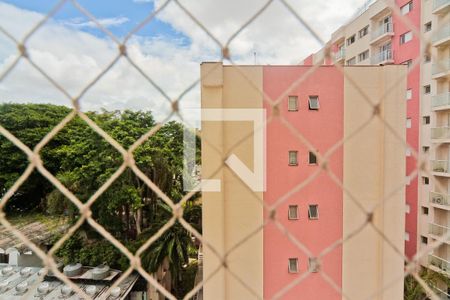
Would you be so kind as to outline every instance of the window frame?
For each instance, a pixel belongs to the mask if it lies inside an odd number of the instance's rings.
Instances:
[[[308,268],[309,272],[314,273],[315,273],[319,272],[320,266],[319,262],[316,257],[309,257],[308,260]]]
[[[430,21],[424,24],[424,32],[428,32],[432,31],[432,21]]]
[[[356,34],[353,34],[353,35],[346,39],[346,45],[349,46],[355,43],[356,41]]]
[[[424,87],[423,85],[424,93],[425,94],[431,94],[431,85],[425,85]]]
[[[298,166],[298,151],[294,150],[289,150],[288,153],[288,162],[289,166]],[[295,155],[295,163],[291,162],[291,154]]]
[[[298,111],[299,109],[298,96],[294,95],[289,95],[288,98],[288,111],[291,112]],[[295,106],[293,109],[291,106],[291,100],[294,100]]]
[[[413,97],[413,93],[411,88],[410,88],[406,90],[406,100],[408,100],[408,101],[412,99]]]
[[[309,95],[308,100],[308,109],[314,111],[318,111],[320,108],[319,96],[317,95]],[[316,103],[316,107],[313,107],[312,104],[312,99],[313,101],[315,97]]]
[[[409,2],[400,7],[400,10],[402,15],[406,15],[410,13],[413,9],[414,8],[413,3],[413,1],[409,1]],[[404,8],[408,8],[408,12],[407,10],[405,13]]]
[[[288,208],[288,220],[299,220],[299,210],[298,205],[289,205]],[[294,218],[291,214],[291,208],[295,209],[295,216]]]
[[[319,218],[319,213],[318,204],[309,204],[308,207],[308,219],[311,220],[318,220]],[[311,213],[311,208],[314,207],[315,207],[316,216],[313,217]]]
[[[360,39],[368,35],[369,31],[369,25],[367,25],[358,31],[358,35],[359,39]]]
[[[407,43],[411,41],[412,41],[413,37],[413,35],[411,31],[407,31],[409,32],[406,32],[400,35],[399,39],[400,43],[400,45],[406,44]],[[406,37],[410,37],[407,41],[407,38]]]
[[[429,177],[423,176],[422,177],[422,184],[427,185],[429,185]]]
[[[298,258],[296,258],[290,257],[292,258],[288,258],[288,272],[291,273],[296,274],[294,273],[299,273],[299,262]],[[295,270],[292,270],[291,267],[291,262],[295,262]]]
[[[369,49],[366,50],[358,54],[358,61],[361,62],[366,60],[369,59],[370,55]]]
[[[356,63],[356,56],[353,57],[347,60],[347,65],[355,65]]]
[[[318,165],[318,161],[317,157],[316,152],[310,151],[308,153],[308,164],[311,165]],[[313,157],[314,162],[311,162],[312,160]]]
[[[424,116],[422,117],[423,125],[429,125],[431,121],[431,120],[430,116],[426,115],[428,116]]]

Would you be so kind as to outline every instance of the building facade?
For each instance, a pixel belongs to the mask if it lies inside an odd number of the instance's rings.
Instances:
[[[322,66],[311,72],[311,66],[224,66],[219,63],[203,63],[201,67],[202,79],[202,180],[216,180],[217,191],[203,191],[203,236],[210,246],[204,246],[204,278],[209,278],[204,290],[204,299],[253,299],[278,297],[284,299],[342,299],[342,292],[351,299],[363,299],[375,294],[378,299],[401,299],[403,294],[403,281],[391,282],[403,275],[403,261],[385,238],[399,249],[404,250],[404,205],[405,191],[395,188],[403,183],[406,164],[403,144],[374,114],[374,107],[369,103],[379,103],[377,111],[390,125],[398,136],[405,138],[406,105],[404,100],[407,66],[345,66],[342,71],[334,66]],[[265,154],[260,160],[265,166],[266,183],[264,191],[254,191],[227,162],[232,154],[236,155],[249,170],[256,170],[255,149],[258,144],[254,137],[257,130],[250,121],[230,118],[227,110],[246,112],[264,111]],[[206,114],[222,115],[224,121],[211,121]],[[375,209],[373,215],[366,213]],[[390,201],[383,201],[389,195]]]
[[[411,148],[406,150],[405,224],[405,254],[411,259],[417,252],[428,254],[421,256],[420,262],[424,266],[450,276],[450,246],[447,241],[433,251],[428,250],[429,244],[439,239],[450,231],[450,173],[449,168],[450,154],[450,86],[449,82],[450,66],[450,0],[395,0],[398,10],[393,10],[383,1],[375,1],[365,11],[350,22],[333,33],[331,41],[332,58],[326,59],[323,50],[306,58],[302,64],[308,65],[316,64],[365,65],[405,64],[409,67],[406,92],[407,114],[406,119],[407,141]],[[430,172],[419,172],[416,177],[417,160],[413,157],[412,152],[416,152],[421,160],[428,162]],[[442,287],[441,294],[446,297],[450,297],[447,287]]]

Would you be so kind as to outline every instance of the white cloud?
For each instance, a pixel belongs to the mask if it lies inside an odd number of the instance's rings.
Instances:
[[[158,17],[191,40],[188,44],[163,32],[157,37],[134,36],[127,45],[129,55],[173,100],[199,77],[199,66],[202,61],[220,60],[220,47],[172,2]],[[27,43],[31,58],[72,95],[76,95],[111,62],[118,53],[117,46],[108,38],[103,38],[84,32],[79,28],[93,25],[76,19],[74,27],[51,21],[36,32]],[[322,47],[279,1],[274,1],[265,12],[239,34],[230,44],[232,58],[239,63],[254,63],[253,53],[257,51],[257,62],[261,64],[285,64],[294,63]],[[83,110],[111,109],[152,109],[160,120],[170,111],[170,105],[123,57],[82,99]],[[223,43],[251,17],[263,4],[260,0],[228,1],[199,0],[195,1],[181,1],[206,28]],[[19,102],[49,102],[69,105],[69,101],[26,62],[22,61],[0,85],[0,102],[10,101]],[[365,0],[323,0],[319,1],[292,0],[292,6],[326,40],[354,11]],[[0,26],[20,39],[44,16],[0,2]],[[16,46],[0,34],[0,74],[16,55]],[[181,107],[199,107],[200,92],[197,85],[183,100]],[[129,19],[123,18],[103,19],[105,26],[121,25]],[[160,5],[163,0],[155,0],[155,6]]]
[[[97,26],[96,22],[90,21],[86,21],[82,19],[78,18],[74,18],[64,22],[63,24],[67,26],[71,26],[77,28],[96,28]],[[116,27],[126,23],[129,22],[129,19],[125,17],[117,17],[113,18],[109,18],[97,19],[98,23],[105,27]]]

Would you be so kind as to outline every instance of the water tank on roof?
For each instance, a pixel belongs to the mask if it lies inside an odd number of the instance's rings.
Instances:
[[[23,293],[27,291],[28,287],[28,282],[26,281],[24,281],[16,285],[15,290],[19,293]]]
[[[40,284],[37,289],[38,294],[40,295],[44,295],[48,293],[50,289],[50,283],[45,281],[41,283]]]
[[[73,292],[72,288],[66,285],[65,284],[62,288],[61,286],[61,295],[65,297],[66,297],[70,296]]]
[[[86,294],[89,296],[94,297],[97,291],[97,287],[93,285],[90,285],[86,287]]]
[[[109,276],[110,270],[109,266],[105,265],[99,265],[92,270],[92,279],[96,280],[100,280],[104,279]]]
[[[116,298],[120,296],[121,292],[121,288],[120,287],[116,287],[112,289],[110,294],[111,296]]]
[[[8,276],[12,274],[13,272],[13,267],[11,266],[7,266],[1,269],[1,275],[4,276]]]
[[[29,267],[25,267],[21,269],[20,272],[20,276],[23,277],[27,277],[31,275],[32,269]]]
[[[9,281],[5,280],[5,281],[0,282],[0,293],[3,293],[8,290],[9,286]]]
[[[71,277],[77,276],[81,274],[82,272],[82,266],[80,263],[79,263],[67,265],[63,268],[63,272],[66,276]]]

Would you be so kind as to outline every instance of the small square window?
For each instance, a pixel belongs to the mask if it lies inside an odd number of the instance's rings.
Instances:
[[[425,53],[427,54],[424,54],[424,62],[427,63],[431,61],[431,55],[429,53]]]
[[[405,241],[409,241],[410,240],[410,236],[408,232],[405,232],[405,237],[404,235]]]
[[[430,94],[431,92],[431,86],[429,85],[427,85],[423,87],[424,91],[424,94]]]
[[[432,23],[431,21],[427,23],[424,25],[425,32],[428,32],[432,30]]]
[[[309,152],[309,164],[316,165],[317,165],[317,157],[315,153],[313,152]]]
[[[318,259],[314,257],[310,257],[308,263],[308,265],[309,271],[315,273],[319,271],[320,264],[319,263]]]
[[[423,207],[423,205],[421,209],[422,211],[423,216],[424,215],[428,215],[429,213],[429,208],[427,207]]]
[[[407,118],[406,121],[406,128],[411,128],[412,126],[412,122],[411,118]]]
[[[294,166],[298,165],[298,152],[296,151],[289,151],[289,165]]]
[[[358,55],[358,59],[360,63],[361,62],[367,60],[369,57],[369,50],[367,50],[363,52]]]
[[[319,108],[319,97],[317,96],[309,96],[309,110],[318,110]]]
[[[428,244],[428,238],[424,236],[421,236],[421,243],[424,244]]]
[[[411,182],[411,180],[410,176],[406,176],[405,179],[405,184],[409,186]]]
[[[289,205],[288,214],[288,219],[291,220],[295,220],[299,219],[298,216],[298,205]]]
[[[430,116],[424,116],[423,119],[423,123],[424,125],[429,124],[430,124]]]
[[[412,98],[412,89],[407,89],[406,94],[406,98],[407,100],[411,100]]]
[[[409,157],[413,154],[412,153],[411,150],[408,146],[405,151],[406,156]]]
[[[427,146],[423,146],[422,149],[423,153],[428,153],[429,152],[429,148],[431,147]]]
[[[413,4],[411,0],[409,3],[408,1],[408,3],[404,5],[400,8],[402,15],[406,15],[407,14],[413,9]]]
[[[288,111],[298,111],[298,96],[289,96],[288,99]]]
[[[289,274],[290,273],[298,273],[298,258],[289,258],[288,267]]]
[[[429,183],[429,178],[427,177],[422,177],[422,181],[424,185],[428,185]]]
[[[413,36],[411,31],[405,33],[401,35],[400,36],[400,44],[404,44],[410,41],[411,41]]]
[[[359,31],[359,38],[361,38],[367,35],[369,31],[369,25],[367,25],[367,26],[360,30]]]
[[[350,58],[347,62],[347,65],[355,65],[356,63],[356,57],[354,57]]]
[[[407,204],[405,206],[405,213],[408,213],[409,215],[410,211],[410,206],[411,205]]]
[[[350,37],[347,39],[347,46],[348,46],[354,43],[356,39],[356,35],[354,35]]]
[[[309,205],[308,212],[308,216],[310,220],[313,220],[318,219],[318,205]]]

